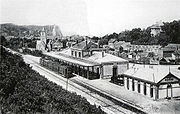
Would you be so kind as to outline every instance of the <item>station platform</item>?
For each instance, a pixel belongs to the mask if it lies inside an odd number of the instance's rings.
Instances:
[[[112,83],[111,84],[110,79],[103,79],[89,80],[84,78],[80,76],[76,76],[69,80],[84,84],[87,86],[88,86],[109,96],[110,96],[115,99],[119,100],[132,105],[132,106],[136,107],[141,110],[148,113],[154,113],[152,114],[161,113],[166,114],[173,113],[177,114],[180,113],[180,100],[174,99],[169,100],[165,99],[160,99],[157,101],[156,101],[151,98],[139,93],[125,89],[124,86],[120,86]]]

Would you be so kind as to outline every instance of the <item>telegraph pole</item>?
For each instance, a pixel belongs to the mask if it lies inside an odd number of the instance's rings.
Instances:
[[[66,86],[66,91],[68,91],[68,79],[67,77]]]

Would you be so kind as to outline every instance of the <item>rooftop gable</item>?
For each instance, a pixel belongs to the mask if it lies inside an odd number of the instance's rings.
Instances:
[[[170,72],[168,73],[170,74],[168,74],[162,79],[158,82],[159,86],[161,84],[173,83],[176,82],[180,82],[180,79],[174,75]]]

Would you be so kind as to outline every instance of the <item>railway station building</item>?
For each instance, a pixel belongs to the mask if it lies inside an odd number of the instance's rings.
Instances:
[[[120,58],[110,54],[106,53],[105,52],[103,48],[98,48],[98,46],[96,43],[89,41],[85,40],[85,41],[79,43],[70,48],[64,50],[59,52],[48,52],[44,53],[45,55],[50,56],[57,59],[61,62],[65,63],[70,66],[72,66],[73,72],[76,75],[84,77],[88,79],[97,79],[110,78],[112,75],[113,65],[116,64],[117,64],[118,68],[118,73],[119,75],[123,73],[128,69],[129,65],[128,61],[124,59]]]
[[[180,97],[180,70],[177,69],[179,68],[174,68],[170,70],[169,71],[168,66],[163,66],[159,67],[159,65],[155,68],[131,68],[121,75],[121,79],[122,77],[124,81],[124,87],[129,90],[132,91],[134,91],[152,98],[155,100],[163,98],[173,98]]]

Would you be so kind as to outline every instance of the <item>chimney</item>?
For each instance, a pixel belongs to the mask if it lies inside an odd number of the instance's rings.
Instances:
[[[102,57],[106,56],[105,55],[105,52],[103,50],[102,52]]]

